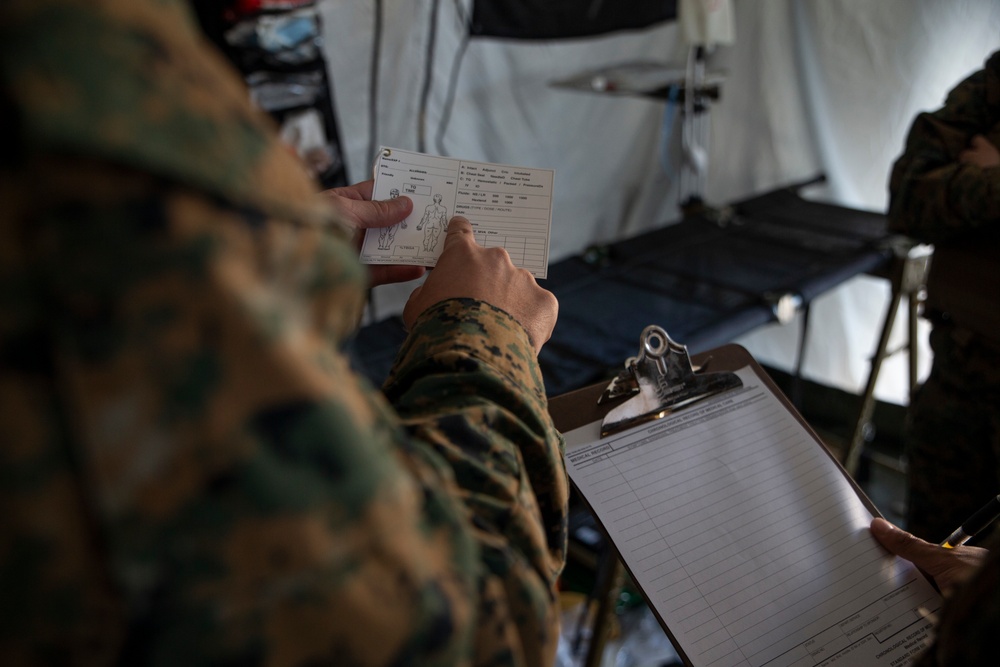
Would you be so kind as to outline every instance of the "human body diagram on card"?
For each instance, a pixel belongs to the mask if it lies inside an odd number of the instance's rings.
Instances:
[[[546,278],[552,213],[553,170],[517,167],[434,156],[391,148],[382,148],[375,166],[374,199],[386,199],[402,195],[410,197],[414,204],[413,212],[403,222],[388,228],[368,229],[360,256],[363,262],[371,264],[399,264],[434,266],[441,251],[449,220],[455,214],[470,219],[477,242],[482,246],[504,246],[515,265],[528,270],[537,278]]]

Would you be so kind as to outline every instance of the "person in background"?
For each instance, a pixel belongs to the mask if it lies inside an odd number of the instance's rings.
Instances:
[[[1000,664],[1000,650],[995,640],[1000,634],[1000,564],[1000,531],[995,530],[989,542],[990,550],[967,545],[949,549],[925,541],[892,525],[883,519],[874,519],[871,525],[871,533],[888,551],[910,561],[931,578],[946,598],[936,627],[934,643],[914,662],[915,667],[963,667]]]
[[[990,56],[983,69],[972,74],[950,92],[943,108],[916,116],[901,154],[891,172],[889,218],[891,229],[935,245],[928,282],[925,314],[932,324],[930,342],[934,357],[930,375],[917,391],[908,411],[906,432],[909,488],[907,527],[913,534],[937,543],[1000,488],[1000,365],[1000,151],[1000,51]]]
[[[368,272],[357,261],[357,233],[400,223],[413,209],[408,197],[371,202],[371,182],[322,194],[278,139],[269,120],[250,107],[242,81],[201,38],[183,0],[11,0],[0,5],[0,118],[5,128],[0,177],[0,664],[545,665],[553,661],[558,635],[556,583],[565,559],[567,492],[561,438],[551,422],[536,357],[554,327],[559,304],[501,250],[476,246],[468,220],[453,218],[438,265],[404,306],[408,336],[381,393],[351,371],[339,347],[359,322],[367,285],[415,278],[423,268],[377,267]]]

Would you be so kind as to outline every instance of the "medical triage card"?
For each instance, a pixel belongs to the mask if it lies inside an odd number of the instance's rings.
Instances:
[[[381,148],[375,167],[374,199],[387,199],[403,195],[408,196],[414,203],[412,214],[399,224],[386,228],[367,230],[360,257],[364,263],[434,266],[443,248],[448,222],[455,215],[461,215],[471,222],[477,243],[487,247],[504,246],[515,265],[528,270],[537,278],[546,278],[552,214],[553,170],[502,165],[435,156],[392,148]]]

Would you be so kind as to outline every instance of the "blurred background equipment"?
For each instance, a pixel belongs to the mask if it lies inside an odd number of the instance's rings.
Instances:
[[[206,36],[215,43],[242,74],[248,86],[248,93],[255,104],[274,118],[279,125],[281,138],[292,148],[323,187],[346,186],[347,181],[336,115],[333,104],[333,92],[323,48],[322,23],[316,0],[208,0],[191,3]]]

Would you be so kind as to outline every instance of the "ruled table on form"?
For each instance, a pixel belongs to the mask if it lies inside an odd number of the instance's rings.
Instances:
[[[512,166],[435,156],[392,148],[381,148],[375,167],[374,199],[387,199],[403,195],[413,199],[414,209],[408,218],[393,227],[367,230],[360,256],[362,262],[373,264],[394,264],[434,266],[441,252],[449,220],[455,215],[466,217],[471,222],[476,240],[482,246],[505,248],[515,266],[528,270],[537,278],[545,278],[547,274],[552,215],[553,170]]]
[[[932,638],[932,621],[940,605],[940,596],[908,562],[886,554],[867,529],[873,517],[841,469],[749,367],[739,371],[744,387],[632,430],[600,440],[598,423],[567,433],[566,461],[570,477],[595,511],[654,612],[659,616],[682,656],[698,667],[821,665],[907,665]]]

